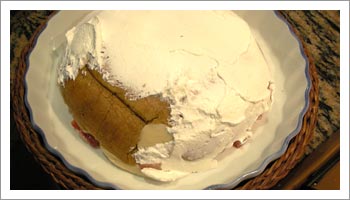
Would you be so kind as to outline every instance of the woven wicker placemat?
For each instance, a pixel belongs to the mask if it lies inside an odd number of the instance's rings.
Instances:
[[[46,149],[39,133],[35,131],[30,120],[28,111],[25,105],[24,100],[25,87],[24,84],[25,73],[28,67],[27,62],[27,55],[33,49],[36,39],[47,24],[43,22],[35,32],[28,45],[23,49],[19,65],[15,70],[16,77],[11,88],[11,100],[14,113],[14,118],[22,139],[27,147],[33,154],[35,158],[41,165],[47,173],[51,175],[54,180],[64,188],[69,189],[109,189],[107,188],[101,188],[95,185],[82,175],[77,174],[68,169],[59,158],[51,153]],[[293,167],[301,160],[304,155],[305,149],[307,145],[312,137],[316,122],[318,106],[318,82],[317,75],[313,59],[309,53],[305,44],[302,43],[305,53],[309,61],[309,69],[312,85],[309,96],[309,107],[303,119],[302,126],[300,132],[291,140],[287,150],[281,157],[268,165],[262,174],[241,183],[234,189],[269,189],[275,185],[288,174]],[[292,28],[296,36],[300,37],[299,33]],[[55,14],[54,12],[48,19]]]

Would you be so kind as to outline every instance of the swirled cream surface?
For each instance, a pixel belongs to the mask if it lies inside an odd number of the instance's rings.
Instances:
[[[159,181],[173,181],[185,175],[215,168],[218,164],[217,156],[228,148],[233,148],[234,142],[238,141],[242,144],[248,141],[253,131],[253,126],[263,113],[268,111],[272,102],[272,87],[273,83],[269,68],[247,23],[231,11],[102,11],[93,14],[66,33],[66,43],[62,49],[62,55],[59,59],[59,73],[58,82],[63,84],[65,79],[74,79],[77,75],[80,68],[87,64],[90,68],[99,70],[110,84],[126,88],[131,99],[135,99],[157,94],[168,101],[171,107],[170,126],[161,128],[146,127],[152,131],[162,130],[173,136],[173,140],[169,142],[146,147],[139,146],[137,152],[133,154],[136,161],[139,165],[160,164],[162,169],[146,167],[141,170],[144,175]]]

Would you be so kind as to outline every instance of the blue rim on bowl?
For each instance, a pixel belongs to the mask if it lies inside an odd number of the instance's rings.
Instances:
[[[312,86],[311,80],[309,72],[309,61],[304,49],[300,40],[287,20],[280,15],[278,11],[274,11],[276,17],[285,23],[293,37],[295,38],[299,45],[299,49],[306,63],[305,68],[305,74],[307,82],[307,86],[304,94],[305,100],[305,104],[302,110],[299,114],[297,125],[295,129],[286,137],[280,150],[275,153],[270,155],[262,162],[258,168],[242,175],[236,179],[229,183],[225,184],[219,184],[211,185],[203,189],[211,190],[220,189],[231,189],[233,188],[243,181],[253,177],[257,176],[263,172],[266,168],[268,164],[282,156],[286,151],[290,142],[300,131],[302,127],[302,121],[305,114],[308,109],[309,105],[309,97],[310,89]],[[47,140],[44,131],[34,122],[32,110],[28,100],[28,88],[26,79],[30,64],[29,58],[34,48],[26,55],[26,61],[27,67],[24,76],[24,99],[25,105],[28,110],[31,123],[35,131],[40,134],[43,140],[45,146],[48,151],[59,158],[64,164],[67,168],[77,174],[81,175],[85,177],[91,182],[100,187],[105,188],[122,189],[117,186],[111,183],[103,182],[95,180],[90,174],[83,169],[72,165],[65,159],[63,155],[49,144]],[[47,24],[41,30],[38,34],[33,43],[33,46],[35,46],[40,35],[46,28]]]

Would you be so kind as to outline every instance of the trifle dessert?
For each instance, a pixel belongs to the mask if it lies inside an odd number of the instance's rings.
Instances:
[[[269,110],[272,104],[273,84],[270,69],[247,23],[232,11],[98,11],[89,15],[65,34],[65,42],[54,50],[57,54],[58,83],[63,97],[73,118],[72,125],[91,146],[101,148],[110,161],[119,167],[132,173],[163,182],[174,181],[184,176],[212,169],[218,166],[218,157],[228,149],[237,148],[247,145],[258,123]]]

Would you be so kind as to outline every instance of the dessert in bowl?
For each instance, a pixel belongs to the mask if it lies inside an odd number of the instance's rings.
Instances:
[[[66,34],[66,42],[59,47],[57,54],[61,54],[58,61],[58,79],[63,97],[71,112],[77,126],[90,138],[96,138],[106,155],[118,166],[129,171],[160,181],[173,181],[190,173],[196,173],[216,167],[218,162],[216,158],[228,148],[237,148],[250,139],[254,125],[270,107],[272,100],[272,88],[273,83],[269,67],[246,22],[231,11],[101,11],[70,30]]]
[[[38,83],[34,81],[35,65],[27,72],[28,98],[33,111],[33,119],[42,129],[48,149],[62,157],[67,166],[76,172],[84,174],[97,185],[129,189],[200,189],[219,184],[227,184],[222,187],[232,187],[244,178],[250,177],[260,173],[269,162],[282,154],[284,150],[286,137],[296,133],[300,113],[305,109],[304,86],[300,86],[296,89],[285,80],[285,74],[289,73],[291,68],[280,68],[281,60],[291,61],[281,58],[273,41],[264,42],[269,36],[265,26],[260,34],[259,26],[243,12],[221,11],[134,11],[65,12],[61,11],[50,21],[48,27],[39,38],[38,43],[31,56],[34,64],[37,52],[43,52],[43,40],[50,41],[49,48],[54,47],[53,56],[42,63],[52,66],[49,70],[50,78],[39,79],[44,82],[48,81],[48,101],[40,105],[45,110],[51,121],[45,124],[41,121],[43,113],[34,112],[40,104],[33,100],[32,91]],[[272,27],[281,25],[283,34],[290,33],[286,25],[269,12],[261,12],[261,16],[271,18]],[[286,91],[295,91],[297,97],[290,103],[294,109],[288,110],[288,120],[284,114],[288,103]],[[296,51],[290,58],[298,57],[296,65],[305,71],[305,60],[299,58],[300,52]],[[95,149],[86,144],[74,133],[74,128],[93,146],[102,147]],[[297,76],[301,83],[307,85],[304,72],[297,71]],[[298,47],[298,42],[294,38],[286,46]],[[73,19],[70,25],[61,25],[66,18]],[[255,17],[259,19],[259,11]]]

